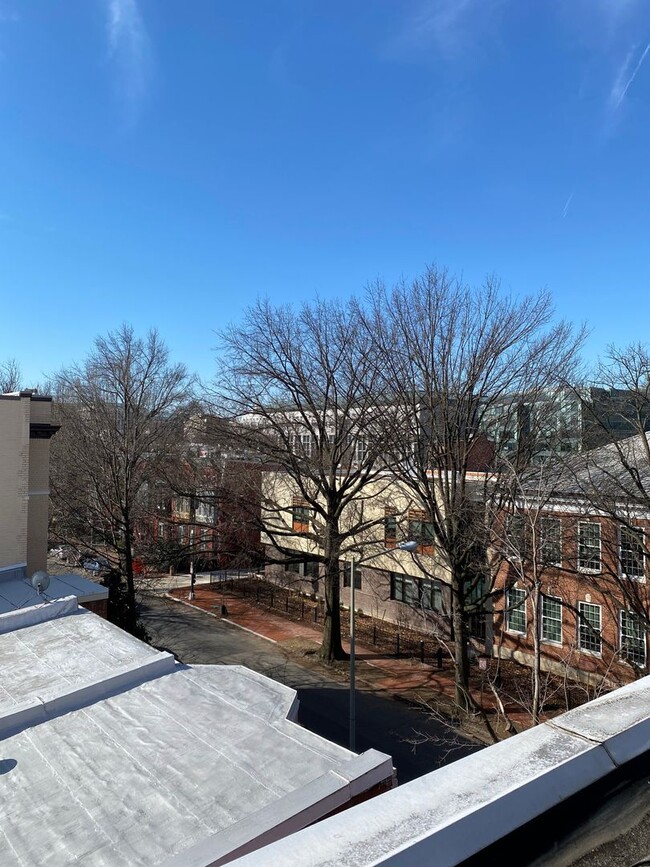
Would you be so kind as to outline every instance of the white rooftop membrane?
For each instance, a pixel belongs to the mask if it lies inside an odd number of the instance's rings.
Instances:
[[[108,599],[108,590],[103,586],[74,573],[59,575],[49,575],[50,581],[47,589],[40,596],[27,578],[23,577],[0,580],[0,615],[14,610],[33,606],[46,601],[50,601],[74,595],[82,603]]]
[[[80,862],[91,865],[157,865],[178,857],[176,863],[209,864],[260,844],[322,817],[358,793],[392,777],[391,759],[372,750],[359,757],[286,719],[295,709],[295,691],[239,666],[182,666],[84,609],[56,618],[57,604],[29,609],[36,620],[48,610],[56,617],[0,636],[0,659],[7,674],[0,695],[0,781],[4,796],[0,801],[0,864],[59,865]]]

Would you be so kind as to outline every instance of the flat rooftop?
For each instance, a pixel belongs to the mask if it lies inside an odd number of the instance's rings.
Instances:
[[[17,630],[0,635],[3,676],[0,692],[0,776],[6,793],[0,813],[0,864],[201,865],[222,863],[323,817],[363,792],[393,779],[390,758],[371,750],[359,757],[290,721],[296,710],[295,691],[239,666],[186,666],[138,641],[90,612],[70,607],[70,600],[33,609],[35,620],[51,615],[40,623],[24,618]]]
[[[40,596],[24,574],[17,575],[15,570],[3,574],[0,570],[0,614],[36,605],[44,601],[50,601],[74,595],[80,603],[103,600],[108,598],[108,589],[103,586],[74,573],[54,575],[49,575],[50,581],[47,589]]]

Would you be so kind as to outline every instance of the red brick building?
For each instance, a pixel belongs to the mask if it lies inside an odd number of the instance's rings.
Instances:
[[[603,447],[582,458],[583,464],[554,485],[553,493],[540,502],[540,496],[522,497],[505,521],[501,555],[493,596],[495,653],[530,664],[534,661],[536,633],[542,669],[578,673],[581,679],[605,678],[611,684],[624,683],[648,672],[647,644],[650,608],[648,542],[650,530],[650,510],[644,496],[645,475],[650,473],[639,436],[620,444]]]

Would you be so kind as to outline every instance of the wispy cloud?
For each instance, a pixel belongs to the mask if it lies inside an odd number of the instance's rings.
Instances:
[[[487,32],[491,33],[499,27],[501,16],[498,14],[506,4],[506,0],[419,0],[412,13],[405,18],[400,31],[392,43],[392,50],[403,56],[432,54],[447,61],[462,59],[465,63],[473,56],[476,44]]]
[[[465,19],[474,0],[429,0],[429,2],[423,2],[407,23],[403,35],[413,45],[422,47],[433,43],[445,53],[456,50],[462,42],[465,30]]]
[[[572,191],[568,197],[565,203],[562,213],[562,219],[566,218],[570,205],[574,196],[574,191]]]
[[[609,97],[609,103],[611,108],[616,109],[620,106],[639,71],[650,49],[650,41],[645,47],[635,65],[633,65],[635,55],[638,53],[636,47],[629,51],[624,61],[619,67],[614,84],[611,89]]]
[[[116,69],[119,97],[123,101],[128,121],[133,121],[147,92],[150,79],[151,67],[150,41],[136,0],[105,0],[107,13],[107,35],[110,57]]]

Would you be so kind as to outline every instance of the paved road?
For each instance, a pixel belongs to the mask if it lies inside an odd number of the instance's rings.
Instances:
[[[300,701],[299,722],[316,733],[347,747],[348,732],[349,694],[346,685],[329,679],[324,675],[288,661],[275,644],[203,612],[152,594],[146,599],[142,613],[145,625],[155,645],[175,653],[181,661],[192,664],[241,664],[282,682],[297,690]],[[357,751],[363,751],[371,747],[392,755],[399,782],[405,782],[475,750],[476,746],[467,742],[449,753],[450,737],[447,730],[407,704],[384,697],[361,692],[357,692]],[[431,738],[414,749],[410,742],[418,731]]]

